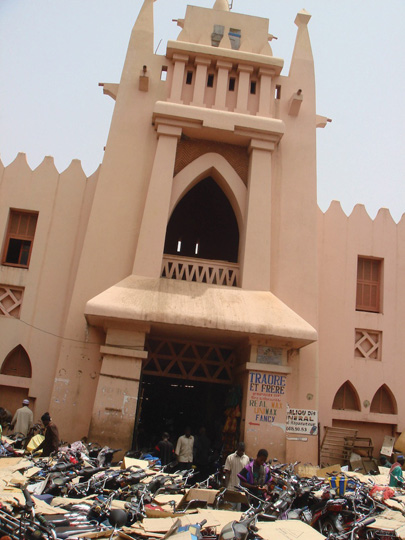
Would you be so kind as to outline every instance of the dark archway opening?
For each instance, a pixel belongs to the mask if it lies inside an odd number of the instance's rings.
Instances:
[[[205,427],[207,435],[211,442],[211,448],[214,454],[219,455],[222,447],[222,432],[225,419],[224,415],[226,398],[230,387],[222,384],[154,376],[144,374],[140,393],[141,401],[141,408],[135,443],[137,449],[142,450],[153,451],[163,432],[167,431],[174,446],[179,436],[184,434],[185,426],[190,426],[192,434],[196,437],[201,427]]]
[[[239,232],[237,221],[231,205],[222,190],[212,178],[209,177],[201,181],[188,192],[177,205],[169,221],[166,234],[164,253],[186,257],[233,262],[238,262]]]

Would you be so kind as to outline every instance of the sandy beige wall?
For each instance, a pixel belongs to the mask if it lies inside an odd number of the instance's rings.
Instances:
[[[36,398],[35,419],[48,409],[61,342],[60,337],[63,333],[65,313],[74,280],[78,257],[81,250],[82,232],[86,225],[97,178],[97,173],[87,179],[78,160],[74,160],[64,172],[58,173],[51,158],[47,157],[34,171],[29,168],[24,154],[19,154],[15,161],[2,170],[0,181],[0,229],[2,233],[3,250],[10,208],[39,212],[29,269],[0,265],[0,284],[25,287],[20,319],[1,316],[0,364],[8,353],[18,345],[22,345],[30,357],[32,365],[32,379],[29,383],[29,396]]]
[[[388,210],[381,209],[374,220],[369,217],[363,205],[356,205],[350,216],[346,216],[336,200],[325,213],[319,212],[319,259],[320,323],[319,327],[320,341],[320,374],[321,424],[332,425],[333,419],[341,421],[371,422],[385,424],[398,424],[398,430],[402,431],[405,426],[402,414],[394,415],[371,413],[368,405],[381,385],[386,384],[395,396],[399,411],[403,411],[405,406],[405,394],[403,390],[403,363],[404,349],[402,336],[405,322],[405,305],[403,301],[405,292],[405,219],[395,224]],[[382,313],[369,313],[355,310],[356,294],[357,264],[358,255],[383,259]],[[382,331],[382,349],[381,360],[356,358],[354,352],[355,328]],[[353,384],[360,398],[361,411],[332,411],[333,399],[338,389],[347,379]]]

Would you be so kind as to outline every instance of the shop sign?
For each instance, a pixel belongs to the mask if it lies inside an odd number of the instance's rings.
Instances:
[[[286,383],[286,375],[258,372],[250,372],[249,376],[248,399],[248,424],[256,426],[268,426],[274,424],[285,424],[285,411]]]
[[[297,433],[309,435],[318,435],[318,411],[312,410],[299,409],[291,408],[287,404],[286,433]]]

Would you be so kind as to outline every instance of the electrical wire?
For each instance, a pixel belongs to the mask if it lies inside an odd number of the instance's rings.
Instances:
[[[97,345],[102,346],[103,344],[99,342],[87,341],[80,340],[72,338],[62,336],[40,328],[33,325],[21,319],[15,319],[17,320],[25,325],[45,334],[67,341],[70,341],[86,345]],[[144,351],[145,350],[142,346],[122,345],[106,344],[110,347],[124,348],[128,349]]]

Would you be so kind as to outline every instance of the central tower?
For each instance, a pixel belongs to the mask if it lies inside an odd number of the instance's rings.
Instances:
[[[226,0],[217,0],[212,9],[188,6],[185,17],[176,21],[181,30],[177,40],[168,42],[164,57],[153,53],[153,0],[145,0],[133,29],[120,84],[104,84],[104,92],[117,101],[93,203],[66,328],[67,335],[89,335],[94,345],[88,354],[85,370],[98,373],[85,397],[79,380],[67,389],[66,402],[92,410],[92,414],[84,414],[80,426],[100,441],[129,446],[139,406],[139,382],[152,354],[144,341],[175,340],[212,347],[223,344],[232,350],[233,363],[228,382],[243,388],[237,437],[245,440],[250,454],[267,445],[271,455],[292,460],[299,452],[301,460],[317,461],[317,430],[306,437],[288,437],[288,408],[310,409],[317,416],[317,303],[316,198],[315,91],[313,61],[307,27],[310,17],[304,10],[297,15],[298,32],[289,75],[281,75],[284,61],[272,55],[268,19],[232,13]],[[69,344],[61,350],[59,368],[68,372],[84,363],[79,351]],[[205,357],[194,359],[209,379],[217,377]],[[53,417],[65,415],[54,392]],[[184,379],[198,377],[193,369],[180,373]],[[169,367],[159,370],[159,377],[173,376]]]

